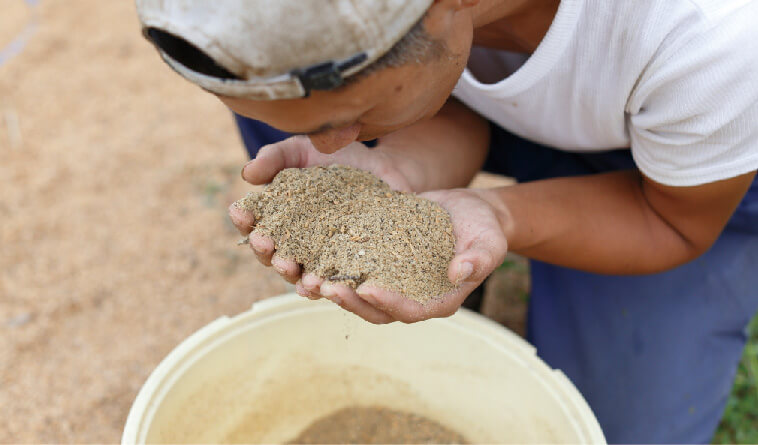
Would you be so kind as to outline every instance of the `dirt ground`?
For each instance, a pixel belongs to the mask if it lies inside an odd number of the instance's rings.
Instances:
[[[129,408],[139,388],[156,365],[182,339],[217,317],[246,311],[253,302],[289,290],[276,274],[258,265],[245,248],[236,246],[238,235],[227,218],[225,207],[249,189],[238,177],[245,157],[229,113],[218,101],[172,74],[140,36],[132,1],[74,0],[2,0],[0,19],[0,442],[118,442]],[[488,306],[502,313],[501,302]]]

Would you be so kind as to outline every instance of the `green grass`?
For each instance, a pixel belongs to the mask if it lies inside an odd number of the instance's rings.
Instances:
[[[713,444],[741,443],[758,443],[758,317],[755,317],[749,327],[749,339],[739,366],[735,381],[723,418],[713,439]]]
[[[529,262],[521,257],[516,256],[510,253],[509,255],[498,268],[500,270],[509,271],[513,271],[519,273],[528,274],[529,270]]]

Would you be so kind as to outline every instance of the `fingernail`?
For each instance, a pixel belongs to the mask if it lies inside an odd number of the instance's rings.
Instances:
[[[254,161],[252,160],[246,163],[241,170],[240,175],[244,181],[245,178],[244,177],[244,172],[247,167]]]
[[[322,285],[321,288],[321,295],[331,300],[332,298],[336,296],[336,292],[333,287],[334,286],[328,285]]]
[[[460,266],[458,274],[456,280],[456,285],[460,284],[472,275],[474,269],[472,263],[466,262]]]
[[[279,265],[278,264],[274,264],[272,263],[273,268],[280,274],[285,274],[286,272],[286,270]]]
[[[309,276],[304,276],[302,279],[302,283],[305,288],[310,291],[317,291],[319,286],[319,282],[318,278],[313,277]]]
[[[372,294],[364,293],[358,293],[359,298],[360,298],[368,303],[372,305],[375,305],[376,301],[373,295]]]
[[[336,304],[342,306],[343,302],[341,298],[338,296],[336,291],[333,285],[322,285],[320,289],[320,294],[324,297]]]

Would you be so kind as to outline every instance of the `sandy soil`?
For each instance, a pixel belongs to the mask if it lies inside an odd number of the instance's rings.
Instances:
[[[174,76],[140,37],[132,1],[72,0],[43,0],[33,9],[38,25],[24,52],[0,66],[0,442],[117,442],[135,393],[161,358],[186,336],[221,315],[243,312],[256,300],[286,291],[278,277],[257,264],[245,249],[234,244],[238,236],[226,217],[225,206],[246,191],[238,174],[245,157],[227,111],[211,97]],[[9,1],[17,21],[31,18],[22,0],[3,0],[3,11]],[[9,16],[0,13],[2,31]],[[0,33],[0,45],[13,38]]]
[[[246,310],[254,301],[287,291],[277,275],[257,264],[247,250],[235,245],[238,236],[226,216],[225,207],[248,190],[238,176],[245,157],[228,112],[218,101],[173,75],[140,36],[132,1],[74,0],[3,0],[0,18],[0,52],[27,30],[32,30],[24,51],[0,64],[0,442],[117,442],[136,392],[158,362],[182,339],[217,317]]]

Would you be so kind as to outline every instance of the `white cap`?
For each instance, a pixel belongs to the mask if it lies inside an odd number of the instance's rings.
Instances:
[[[341,85],[344,80],[384,56],[423,16],[434,0],[135,0],[144,35],[155,44],[164,60],[181,75],[205,89],[218,94],[260,100],[288,99],[307,96],[311,90],[328,90]]]

